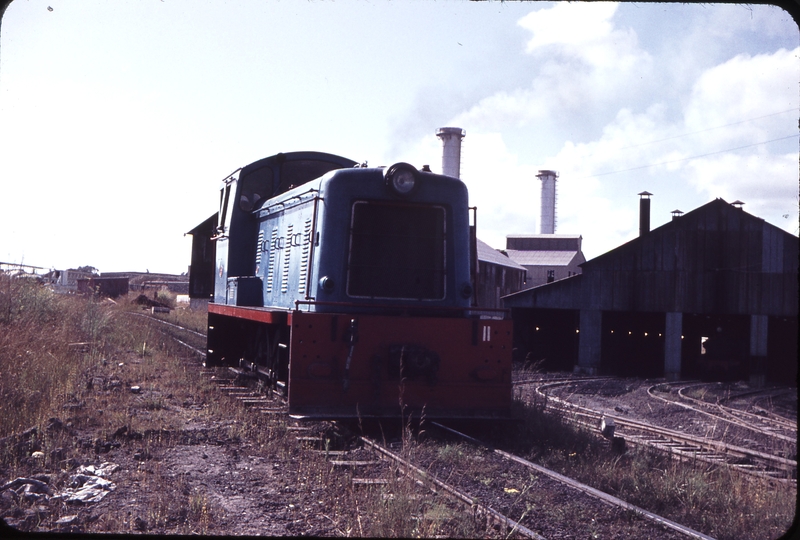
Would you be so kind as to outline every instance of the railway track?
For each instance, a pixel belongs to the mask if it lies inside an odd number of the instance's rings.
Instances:
[[[286,428],[294,436],[298,443],[310,451],[324,453],[331,463],[332,468],[349,471],[354,485],[368,485],[383,484],[391,473],[386,470],[391,467],[397,472],[410,478],[418,484],[435,493],[444,495],[461,505],[470,513],[483,518],[504,537],[528,538],[539,540],[546,538],[534,530],[536,525],[526,513],[515,519],[487,504],[482,503],[478,497],[434,475],[394,449],[363,434],[357,436],[359,448],[344,450],[330,447],[330,440],[318,434],[319,430],[308,423],[296,424]],[[226,370],[212,369],[204,370],[217,385],[218,390],[255,413],[288,415],[285,400],[278,394],[264,394],[251,373],[236,368]],[[616,506],[627,512],[633,512],[667,528],[695,538],[706,539],[710,538],[602,493],[586,486],[576,488],[586,496],[594,497],[609,505],[611,500],[617,501]],[[205,352],[175,335],[184,332],[195,338],[205,338],[202,334],[155,317],[137,314],[163,325],[166,334],[199,356],[203,357]],[[510,459],[574,489],[581,484],[509,454],[504,456],[498,452],[499,459]],[[364,456],[364,450],[374,453],[373,457]]]
[[[173,330],[186,333],[196,338],[206,339],[206,334],[175,324],[153,316],[141,313],[127,312],[130,315],[148,319]],[[204,358],[206,355],[206,351],[193,346],[178,338],[174,333],[164,332],[167,335],[176,341],[176,342]]]
[[[483,518],[505,538],[526,538],[544,540],[545,536],[538,533],[536,519],[526,513],[514,518],[482,502],[479,497],[452,483],[446,481],[431,473],[425,466],[417,464],[401,453],[403,444],[398,442],[401,452],[366,435],[355,436],[359,444],[355,449],[341,450],[329,448],[330,441],[325,437],[309,434],[315,430],[308,426],[298,424],[287,429],[295,435],[296,440],[310,451],[326,454],[332,467],[351,471],[353,485],[386,485],[390,467],[435,494],[445,495],[473,514]],[[702,540],[712,540],[714,538],[634,505],[553,471],[502,450],[493,450],[493,454],[501,459],[513,462],[532,472],[541,474],[578,492],[583,496],[595,499],[606,505],[637,516],[659,527],[687,537]],[[275,407],[263,408],[264,398],[260,398],[249,388],[241,383],[249,374],[241,370],[231,369],[236,378],[229,379],[217,378],[220,390],[258,412],[285,413],[285,408]],[[488,445],[442,424],[432,423],[437,427],[484,448]],[[365,457],[360,449],[365,449],[374,453],[373,457]],[[573,500],[572,504],[581,505],[581,500]],[[337,429],[341,427],[338,423],[332,422]]]
[[[780,440],[794,444],[797,440],[797,423],[786,419],[751,413],[723,405],[719,402],[712,403],[686,395],[687,391],[696,388],[706,386],[706,383],[681,384],[676,391],[677,399],[672,399],[672,392],[659,392],[665,385],[661,384],[651,386],[648,390],[648,394],[653,398],[688,409],[701,414]]]
[[[467,508],[471,512],[484,517],[487,522],[500,529],[504,537],[519,537],[537,540],[545,540],[543,536],[484,504],[450,484],[432,476],[400,455],[364,434],[358,437],[361,445],[378,455],[378,459],[353,458],[354,451],[331,449],[329,439],[312,434],[312,427],[296,422],[286,430],[294,434],[296,441],[310,451],[324,453],[334,468],[350,470],[372,469],[371,474],[366,476],[362,473],[352,479],[354,485],[372,485],[384,483],[387,475],[386,466],[393,462],[401,473],[412,478],[418,483],[435,492],[441,492]],[[220,375],[218,369],[204,370],[217,385],[218,390],[256,413],[281,415],[288,416],[288,408],[282,395],[274,392],[266,396],[257,385],[257,378],[252,373],[232,367],[227,370],[228,376]],[[177,342],[200,356],[205,358],[205,352],[174,336],[174,331],[187,332],[197,337],[206,338],[203,334],[152,316],[137,313],[133,315],[147,318],[165,326],[172,331],[165,333]]]
[[[537,386],[535,392],[550,410],[561,412],[568,421],[597,432],[601,419],[612,420],[616,428],[621,428],[616,434],[625,436],[625,442],[656,449],[669,454],[678,460],[693,460],[715,465],[728,467],[736,472],[763,479],[796,485],[797,464],[795,460],[687,434],[657,426],[644,422],[604,413],[574,404],[564,399],[548,394],[546,390],[590,379],[574,379],[565,381],[551,382]]]
[[[433,422],[434,425],[476,445],[487,448],[504,459],[517,463],[534,472],[542,474],[564,484],[577,491],[595,498],[610,506],[617,507],[673,531],[689,537],[704,540],[713,540],[711,537],[673,521],[639,507],[599,490],[515,455],[498,449],[493,449],[488,444],[440,423]]]

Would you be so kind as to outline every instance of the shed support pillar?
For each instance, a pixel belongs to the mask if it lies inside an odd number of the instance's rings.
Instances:
[[[601,341],[602,311],[598,310],[580,310],[579,332],[579,345],[578,364],[575,371],[579,373],[584,373],[592,375],[597,374],[601,361]]]
[[[764,386],[766,379],[766,364],[768,337],[768,316],[764,315],[751,315],[750,328],[750,384],[754,386]]]
[[[678,312],[667,312],[665,319],[664,368],[665,378],[669,381],[679,380],[681,376],[682,350],[682,313]]]

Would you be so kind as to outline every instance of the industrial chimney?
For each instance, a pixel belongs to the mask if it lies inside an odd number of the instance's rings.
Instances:
[[[643,236],[650,231],[650,198],[648,198],[654,194],[644,191],[638,194],[640,197],[640,216],[639,235]]]
[[[554,234],[556,221],[556,181],[558,177],[558,173],[551,170],[540,170],[536,176],[542,181],[541,196],[540,234]]]
[[[442,127],[437,130],[436,135],[443,141],[442,174],[460,178],[461,148],[461,141],[465,135],[465,130],[457,127]]]

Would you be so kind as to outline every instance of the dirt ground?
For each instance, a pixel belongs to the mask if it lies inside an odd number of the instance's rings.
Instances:
[[[282,415],[267,415],[245,407],[218,389],[210,373],[201,374],[198,361],[170,351],[149,354],[143,351],[103,359],[83,375],[83,390],[69,397],[59,414],[37,428],[0,440],[0,514],[7,527],[0,535],[29,532],[114,533],[296,536],[365,536],[368,518],[348,477],[326,466],[322,455],[306,451],[294,439],[291,420]],[[597,388],[585,387],[571,396],[577,402],[633,416],[636,411],[648,410],[643,419],[665,418],[662,407],[642,393],[645,383],[623,381]],[[678,411],[671,418],[677,428],[687,428]],[[230,375],[222,369],[215,376]]]
[[[142,359],[133,356],[123,361],[106,361],[86,376],[86,392],[67,403],[60,418],[52,418],[44,428],[0,440],[5,466],[0,471],[0,514],[8,527],[3,533],[19,531],[114,532],[294,536],[303,535],[326,536],[347,534],[340,514],[327,503],[341,493],[340,479],[321,477],[309,463],[315,456],[304,455],[297,444],[286,444],[286,420],[241,417],[254,414],[234,403],[207,380],[181,385],[141,369]],[[187,359],[183,364],[192,370],[199,366]]]

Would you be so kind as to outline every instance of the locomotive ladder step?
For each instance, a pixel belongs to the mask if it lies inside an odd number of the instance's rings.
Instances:
[[[672,450],[683,453],[690,453],[694,454],[702,450],[698,447],[694,446],[681,445],[676,446],[672,446]]]
[[[309,447],[315,447],[320,450],[320,447],[324,447],[325,442],[322,438],[318,437],[308,436],[298,436],[294,439],[299,443]]]
[[[374,478],[376,479],[368,478],[351,478],[352,485],[383,485],[388,484],[388,480],[383,478]]]
[[[253,407],[254,410],[263,414],[281,415],[286,413],[286,408],[274,408],[254,406]]]
[[[384,463],[380,460],[357,460],[353,461],[345,460],[331,460],[330,463],[335,467],[358,467],[376,465],[380,465]]]
[[[248,406],[253,406],[260,405],[271,402],[271,400],[264,398],[238,398],[242,403],[243,405]]]
[[[323,454],[331,456],[338,456],[343,457],[351,452],[344,450],[322,450],[312,449],[311,452],[319,454]]]

